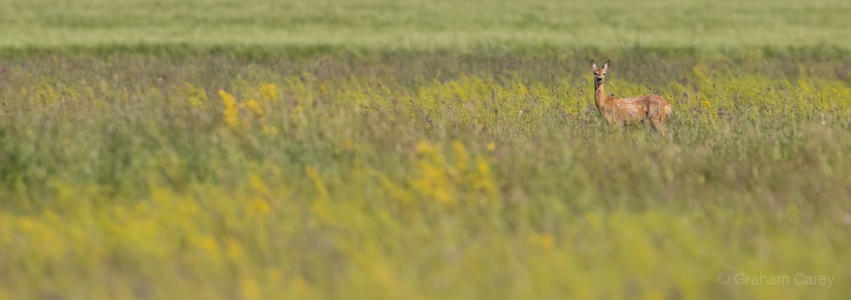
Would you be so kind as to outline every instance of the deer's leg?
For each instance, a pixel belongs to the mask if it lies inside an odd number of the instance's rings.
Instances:
[[[661,108],[660,106],[659,124],[660,128],[660,132],[665,135],[668,135],[668,138],[672,139],[673,138],[670,132],[668,132],[665,123],[665,121],[670,111],[670,109],[666,106],[662,106]]]
[[[617,123],[618,123],[613,113],[606,113],[608,114],[604,114],[604,119],[608,125],[612,125],[617,126],[616,122]]]
[[[661,112],[659,120],[661,131],[663,134],[667,131],[665,123],[665,120],[667,116],[664,111],[662,112]]]
[[[664,113],[663,108],[657,106],[648,110],[648,117],[654,130],[663,134],[665,134],[666,130],[664,122],[665,118],[666,117]]]
[[[654,117],[655,118],[650,118],[650,122],[652,126],[653,129],[658,132],[663,132],[664,130],[664,126],[658,119]]]

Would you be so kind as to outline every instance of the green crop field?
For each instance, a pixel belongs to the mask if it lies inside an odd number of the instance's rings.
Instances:
[[[0,299],[790,299],[844,299],[851,296],[851,17],[851,2],[838,0],[780,1],[528,1],[248,0],[118,1],[0,0]],[[591,59],[613,61],[606,80],[607,91],[621,98],[654,93],[666,98],[675,110],[666,123],[671,135],[661,135],[640,124],[618,128],[607,125],[593,101]]]
[[[48,0],[0,0],[0,27],[0,47],[45,47],[135,45],[254,46],[306,46],[319,45],[346,48],[386,49],[468,47],[484,43],[506,45],[550,44],[561,46],[610,48],[639,45],[658,47],[693,47],[710,49],[772,46],[776,47],[831,46],[851,47],[848,30],[851,26],[851,2],[840,0],[760,0],[750,1],[728,0],[636,0],[574,1],[531,0],[525,1],[495,0],[454,1],[392,0],[295,0],[283,1],[261,0],[181,0],[177,1],[149,0],[86,0],[70,1]]]

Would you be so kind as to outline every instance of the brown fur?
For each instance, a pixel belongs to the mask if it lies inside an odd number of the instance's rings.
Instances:
[[[594,60],[591,60],[591,67],[595,75],[594,81],[595,85],[595,103],[601,114],[608,124],[620,126],[641,121],[645,123],[649,121],[653,128],[659,132],[665,134],[667,130],[665,124],[665,120],[672,111],[671,105],[661,96],[653,94],[627,98],[618,98],[606,95],[604,86],[605,76],[611,61],[606,61],[602,68],[597,68]]]

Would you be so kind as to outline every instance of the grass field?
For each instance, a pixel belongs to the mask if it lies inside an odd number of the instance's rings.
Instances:
[[[0,1],[0,114],[0,299],[530,299],[695,299],[844,299],[851,294],[851,122],[851,46],[847,37],[851,5],[845,1],[705,2],[695,1],[515,2],[327,1],[180,1]],[[623,97],[657,92],[674,105],[667,138],[639,125],[619,129],[606,126],[593,103],[590,59],[614,61],[607,79],[607,91]]]
[[[375,49],[398,48],[462,48],[482,44],[516,45],[545,44],[575,47],[631,47],[637,44],[654,47],[693,47],[709,49],[760,47],[840,46],[847,49],[851,46],[847,28],[851,28],[851,2],[840,0],[756,0],[752,1],[658,0],[553,1],[547,0],[512,1],[506,0],[438,1],[404,0],[297,0],[281,1],[259,0],[192,0],[170,1],[130,0],[80,0],[76,1],[36,0],[28,1],[0,0],[0,27],[0,47],[45,47],[134,45],[249,46],[322,46]]]

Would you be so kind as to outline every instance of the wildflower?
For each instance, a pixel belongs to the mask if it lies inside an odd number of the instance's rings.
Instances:
[[[278,133],[278,129],[274,127],[266,125],[263,125],[262,128],[262,133],[265,135],[274,135]]]
[[[522,96],[526,96],[528,94],[528,90],[526,86],[522,83],[519,83],[518,86],[519,92]]]
[[[264,181],[260,176],[256,175],[251,175],[249,179],[249,184],[252,189],[262,195],[267,195],[265,196],[271,195],[271,191],[270,190]]]
[[[437,152],[437,151],[436,147],[426,141],[421,141],[416,144],[416,149],[417,153],[422,154],[433,154]]]
[[[487,150],[490,151],[495,151],[495,144],[494,142],[490,142],[487,146]]]
[[[206,236],[205,237],[201,237],[199,241],[198,240],[199,247],[207,252],[208,254],[213,255],[218,255],[219,251],[217,242],[212,237]]]
[[[268,215],[270,211],[270,208],[267,202],[262,199],[258,198],[255,198],[250,204],[249,208],[249,212],[253,215],[263,217]]]
[[[263,118],[264,114],[263,110],[262,109],[257,101],[253,99],[251,99],[246,102],[245,106],[251,111],[259,118]]]
[[[809,95],[811,90],[809,86],[805,81],[799,80],[797,83],[799,87],[803,92],[805,95]]]
[[[203,105],[201,101],[200,101],[198,97],[190,97],[189,100],[190,104],[196,107],[201,108],[203,107]]]
[[[260,90],[260,94],[263,100],[272,101],[277,100],[278,98],[279,93],[278,88],[275,84],[271,83],[263,83],[265,84],[261,84],[259,90]]]
[[[184,94],[188,96],[189,103],[194,106],[199,108],[203,107],[202,97],[201,93],[196,91],[200,90],[190,83],[186,83],[184,87],[180,91]],[[93,96],[93,89],[91,92],[91,96]]]
[[[491,198],[497,198],[496,185],[490,173],[490,167],[485,159],[480,156],[476,156],[476,163],[477,173],[474,180],[473,184],[475,188],[480,188],[486,192]]]
[[[426,195],[434,199],[438,202],[444,204],[454,204],[456,201],[452,194],[450,183],[447,177],[447,172],[440,165],[436,165],[426,160],[419,161],[420,178],[413,182],[414,186]]]
[[[470,96],[467,90],[462,87],[461,85],[456,82],[453,83],[454,88],[454,92],[456,96],[460,99],[465,100],[470,98]]]
[[[468,155],[464,146],[461,142],[457,141],[453,141],[451,146],[455,149],[456,162],[456,166],[459,171],[463,172],[467,170],[467,165]]]
[[[225,123],[229,126],[233,128],[237,127],[239,124],[239,112],[236,105],[237,103],[235,97],[223,90],[219,90],[219,94],[226,108],[223,114]]]
[[[477,157],[476,161],[477,163],[477,169],[479,174],[484,177],[488,177],[490,174],[490,169],[488,163],[481,157]]]

